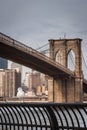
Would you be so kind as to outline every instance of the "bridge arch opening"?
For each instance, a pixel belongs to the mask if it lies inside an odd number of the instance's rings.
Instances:
[[[68,52],[67,59],[67,69],[68,67],[71,71],[75,71],[75,54],[73,50],[72,49]]]

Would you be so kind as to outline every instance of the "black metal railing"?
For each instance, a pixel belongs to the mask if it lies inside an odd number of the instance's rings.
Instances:
[[[0,103],[0,130],[86,130],[87,128],[87,104],[67,104],[49,103]]]

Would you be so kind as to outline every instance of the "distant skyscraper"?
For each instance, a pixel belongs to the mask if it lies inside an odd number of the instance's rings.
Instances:
[[[16,95],[17,94],[17,90],[20,86],[21,88],[21,83],[22,71],[22,65],[21,65],[17,63],[12,62],[11,67],[12,70],[16,70],[16,89],[15,87],[16,91]]]
[[[9,62],[5,59],[0,57],[0,69],[7,69],[8,63]]]
[[[29,83],[30,73],[26,72],[25,74],[25,78],[23,82],[23,85],[26,87],[24,88],[31,89],[29,87]]]
[[[30,74],[30,78],[28,79],[30,79],[29,84],[30,88],[36,92],[37,86],[41,86],[41,84],[40,73],[36,71],[34,71]]]
[[[12,62],[11,67],[11,69],[18,69],[21,73],[22,71],[22,65],[21,65],[17,63]]]

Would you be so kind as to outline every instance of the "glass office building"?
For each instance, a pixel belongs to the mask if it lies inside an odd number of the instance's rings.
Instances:
[[[7,69],[8,65],[8,61],[5,59],[0,57],[0,69]]]

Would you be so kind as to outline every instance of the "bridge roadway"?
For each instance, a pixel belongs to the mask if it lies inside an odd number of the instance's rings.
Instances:
[[[48,57],[33,49],[15,40],[10,37],[7,36],[1,33],[0,34],[0,57],[1,57],[5,58],[14,62],[16,62],[23,65],[36,70],[43,73],[53,77],[59,76],[63,76],[64,78],[65,74],[67,76],[74,77],[74,73],[68,69],[54,61]]]

